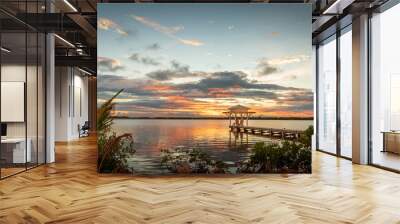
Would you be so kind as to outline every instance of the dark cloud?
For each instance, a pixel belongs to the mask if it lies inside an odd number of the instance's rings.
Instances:
[[[181,117],[191,117],[200,116],[200,113],[195,111],[191,111],[183,110],[179,109],[179,107],[171,107],[172,104],[164,102],[159,102],[160,107],[154,106],[156,107],[152,107],[153,103],[149,103],[145,102],[143,104],[147,106],[141,106],[142,102],[137,104],[133,102],[131,103],[133,104],[117,104],[115,109],[118,110],[124,111],[128,111],[128,115],[135,117],[148,117],[152,116],[156,117],[158,116]],[[169,112],[161,114],[160,115],[160,110],[163,111],[167,110]]]
[[[289,106],[287,109],[290,111],[300,112],[305,111],[312,111],[314,106],[312,101],[311,103],[301,104],[297,104]]]
[[[207,73],[199,72],[191,72],[189,66],[180,64],[179,62],[173,60],[172,62],[171,60],[171,68],[169,69],[159,70],[151,72],[145,75],[149,78],[160,81],[167,81],[176,78],[196,77],[205,75]]]
[[[148,65],[152,65],[157,66],[155,65],[160,65],[160,63],[154,59],[147,57],[142,57],[141,60],[142,63]]]
[[[161,47],[158,43],[154,43],[146,47],[146,49],[151,50],[157,50],[161,49]]]
[[[289,87],[273,84],[268,84],[260,83],[248,79],[246,74],[242,72],[220,72],[209,74],[204,78],[197,82],[192,83],[174,84],[165,82],[160,86],[159,80],[170,79],[172,76],[177,78],[177,73],[162,73],[152,72],[153,78],[157,77],[158,80],[130,79],[121,76],[109,75],[100,75],[101,78],[98,79],[98,87],[99,91],[117,91],[122,88],[128,93],[137,96],[156,96],[161,93],[165,95],[180,95],[192,98],[226,98],[230,97],[239,98],[251,98],[277,100],[283,102],[312,100],[312,93],[304,89]],[[188,68],[175,63],[171,66],[182,72],[188,72]],[[167,75],[165,77],[160,75]]]
[[[257,66],[258,71],[258,75],[264,76],[272,74],[278,71],[278,69],[277,67],[272,65],[266,60],[260,60]]]
[[[300,90],[297,88],[289,87],[285,87],[280,85],[259,83],[253,80],[249,80],[244,72],[238,71],[231,72],[227,71],[223,72],[219,72],[213,73],[206,78],[203,79],[198,82],[194,83],[181,84],[180,87],[184,89],[196,89],[202,91],[207,91],[211,88],[225,88],[223,89],[232,88],[248,89],[269,90]]]
[[[278,98],[278,94],[273,92],[265,91],[242,91],[244,92],[240,92],[234,93],[234,97],[239,96],[237,97],[246,98],[254,98],[271,99],[276,99]]]
[[[280,99],[284,102],[297,102],[295,103],[304,102],[313,102],[313,92],[308,90],[306,90],[302,91],[290,92],[288,93],[283,95]]]
[[[100,70],[110,71],[113,72],[124,69],[124,68],[118,60],[110,58],[104,57],[98,57],[98,65]]]
[[[304,104],[305,103],[298,103],[286,105],[279,106],[275,107],[267,108],[266,107],[265,112],[271,112],[284,111],[297,112],[301,112],[312,111],[313,109],[313,102],[312,102]]]
[[[140,58],[138,53],[133,53],[130,57],[129,55],[129,59],[133,60],[134,61],[140,62]]]
[[[119,103],[121,104],[119,105],[127,105],[137,107],[146,107],[162,109],[170,109],[177,108],[179,105],[177,103],[165,100],[159,99],[139,99],[141,100],[137,100],[130,102]]]
[[[134,53],[128,58],[131,59],[133,61],[147,65],[149,65],[156,66],[161,64],[160,62],[153,58],[139,55],[138,53]]]
[[[259,59],[257,65],[258,75],[262,76],[266,76],[281,71],[281,66],[285,66],[286,65],[299,63],[306,62],[310,60],[310,56],[308,55],[290,55],[292,56],[288,56],[279,58],[270,59],[264,58]],[[293,76],[289,78],[295,79],[297,77],[292,75]]]
[[[98,99],[107,99],[114,93],[123,87],[124,91],[120,98],[131,99],[133,101],[123,101],[117,104],[121,110],[145,113],[158,113],[161,111],[166,111],[183,115],[191,112],[187,110],[179,113],[178,108],[187,109],[188,105],[194,104],[198,105],[207,102],[199,99],[224,99],[224,101],[231,99],[238,100],[243,99],[253,99],[261,102],[274,100],[275,105],[265,109],[265,113],[274,112],[280,112],[284,111],[297,113],[310,112],[313,108],[313,92],[307,89],[289,87],[273,84],[260,83],[249,79],[247,74],[239,71],[233,72],[226,71],[208,74],[198,81],[191,83],[175,84],[152,79],[133,79],[121,76],[111,75],[99,75],[98,82]],[[188,66],[183,66],[176,62],[171,62],[171,70],[175,71],[172,76],[175,78],[177,73],[190,73]]]
[[[189,66],[180,64],[180,63],[174,60],[172,60],[171,63],[172,68],[176,71],[181,72],[189,72]]]
[[[99,93],[104,92],[110,92],[114,93],[120,90],[120,89],[124,89],[124,93],[137,96],[152,96],[156,94],[155,92],[144,89],[143,90],[143,86],[149,85],[153,84],[151,82],[144,80],[134,79],[130,79],[122,76],[110,75],[101,75],[100,73],[98,80],[98,91]]]

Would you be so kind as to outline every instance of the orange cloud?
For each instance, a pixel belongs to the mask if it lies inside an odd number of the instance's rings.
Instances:
[[[233,93],[229,90],[228,90],[221,88],[209,88],[208,90],[208,94],[214,97],[218,98],[222,98],[233,97]]]
[[[163,91],[170,91],[175,89],[174,87],[167,85],[148,85],[150,86],[145,86],[144,85],[143,90],[154,91],[162,92]]]
[[[182,26],[166,26],[159,23],[159,22],[145,17],[139,16],[132,14],[131,17],[132,18],[138,22],[142,23],[144,25],[151,28],[156,31],[161,33],[171,38],[176,40],[184,45],[195,46],[195,47],[205,45],[202,41],[194,39],[185,39],[177,37],[176,34],[177,33],[183,30],[185,28]]]
[[[186,45],[196,46],[200,46],[204,45],[204,43],[198,40],[192,39],[185,39],[177,38],[178,41]]]
[[[120,25],[113,21],[109,19],[105,18],[99,18],[98,23],[98,27],[99,29],[108,30],[115,30],[115,32],[119,33],[119,34],[124,36],[128,36],[128,32],[123,29]]]
[[[182,96],[174,95],[170,96],[167,96],[167,99],[173,101],[189,101],[186,97]]]

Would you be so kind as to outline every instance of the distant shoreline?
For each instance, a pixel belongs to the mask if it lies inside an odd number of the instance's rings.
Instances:
[[[119,119],[123,119],[142,120],[156,120],[154,119],[161,120],[229,120],[229,118],[225,117],[127,117],[115,116],[112,118]],[[252,117],[248,119],[251,120],[313,120],[313,117]]]

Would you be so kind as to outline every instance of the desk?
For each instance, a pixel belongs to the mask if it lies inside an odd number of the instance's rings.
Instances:
[[[25,138],[4,138],[6,139],[1,139],[1,144],[2,156],[6,161],[8,163],[16,163],[16,164],[20,163],[31,162],[31,143],[32,145],[31,139],[28,138],[27,141],[28,143],[25,152]]]
[[[399,131],[395,132],[389,131],[384,131],[383,134],[383,152],[390,152],[398,154],[400,154],[400,133]]]

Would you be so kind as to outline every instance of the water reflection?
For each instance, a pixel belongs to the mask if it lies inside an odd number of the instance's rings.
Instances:
[[[229,140],[228,147],[231,149],[237,149],[239,148],[244,149],[248,149],[250,148],[249,141],[249,134],[240,132],[229,131]]]
[[[113,128],[119,133],[132,133],[135,144],[136,154],[129,160],[131,166],[135,172],[143,174],[155,174],[168,172],[160,166],[160,155],[162,150],[174,148],[179,146],[191,148],[198,148],[204,150],[214,159],[233,163],[237,161],[245,159],[249,156],[249,148],[257,142],[264,141],[264,142],[277,141],[265,137],[243,133],[231,132],[228,127],[229,123],[225,120],[133,120],[116,119]],[[249,121],[249,125],[253,126],[277,128],[300,129],[306,129],[313,121],[266,121]]]

